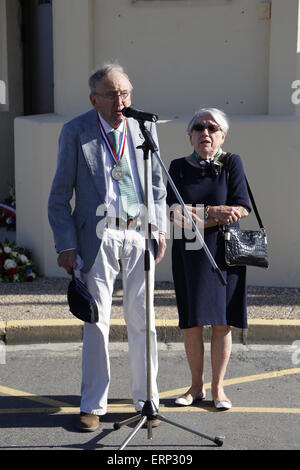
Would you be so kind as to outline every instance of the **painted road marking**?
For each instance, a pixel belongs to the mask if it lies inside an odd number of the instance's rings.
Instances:
[[[224,386],[239,384],[268,379],[277,378],[284,376],[292,375],[300,373],[300,368],[295,368],[291,369],[288,369],[259,374],[252,375],[248,376],[239,377],[231,379],[224,380]],[[160,398],[170,398],[182,394],[189,388],[187,387],[184,388],[179,388],[174,390],[170,390],[160,393]],[[211,387],[211,383],[206,383],[203,387],[208,391]]]
[[[6,395],[16,397],[18,397],[31,400],[32,401],[48,405],[51,407],[62,407],[66,406],[66,403],[46,397],[38,396],[29,392],[26,392],[19,390],[3,386],[0,386],[0,393]],[[1,408],[0,411],[1,413]]]
[[[46,408],[28,408],[6,409],[0,409],[0,414],[21,414],[48,413],[52,414],[61,413],[70,414],[79,413],[79,407],[75,407],[64,402],[49,398],[35,395],[31,393],[3,386],[0,386],[0,394],[23,398],[49,406]],[[253,375],[224,380],[224,385],[228,386],[236,384],[247,383],[261,380],[278,378],[285,376],[299,374],[300,368],[288,369]],[[235,406],[225,413],[273,413],[296,414],[300,414],[300,408],[255,407],[238,407]],[[160,412],[175,413],[202,411],[211,412],[219,412],[212,406],[205,406],[205,401],[201,406],[180,407],[160,405]],[[123,399],[117,404],[108,404],[108,413],[134,413],[135,409],[128,399]],[[187,387],[183,388],[170,390],[160,393],[160,399],[169,398],[185,392]],[[206,383],[205,388],[206,390],[210,389],[211,383]]]
[[[52,415],[57,414],[79,414],[81,408],[77,407],[68,406],[66,407],[62,407],[54,408],[56,407],[38,408],[22,408],[0,409],[0,415],[15,414],[48,414]],[[247,413],[266,414],[264,413],[273,414],[300,414],[300,408],[286,408],[264,407],[233,407],[225,413]],[[202,405],[198,407],[191,406],[187,407],[168,407],[164,405],[160,405],[159,410],[160,414],[169,413],[179,413],[202,412],[209,412],[218,413],[219,411],[212,406],[204,406]],[[124,406],[125,405],[120,406],[116,404],[108,405],[107,411],[111,414],[115,413],[119,414],[122,413],[137,413],[132,405]]]

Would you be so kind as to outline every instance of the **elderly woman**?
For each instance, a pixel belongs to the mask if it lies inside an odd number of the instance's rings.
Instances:
[[[230,267],[225,264],[224,241],[221,225],[237,225],[241,218],[247,216],[251,209],[249,201],[242,162],[239,156],[223,152],[222,147],[229,128],[228,120],[223,112],[214,108],[201,108],[191,119],[187,130],[193,150],[192,155],[171,161],[169,173],[189,210],[195,222],[204,224],[204,240],[227,282],[227,287],[223,286],[218,275],[213,271],[210,263],[203,249],[191,249],[190,238],[187,250],[187,237],[174,237],[172,251],[172,269],[179,316],[179,327],[183,329],[185,349],[191,373],[192,385],[184,394],[175,400],[176,405],[187,406],[205,398],[204,379],[204,359],[203,326],[208,325],[212,326],[211,343],[211,360],[212,374],[211,391],[214,404],[217,409],[229,409],[233,405],[225,393],[223,381],[230,356],[232,343],[230,327],[247,328],[246,297],[246,267]],[[185,218],[179,205],[171,214],[171,219],[184,228]],[[174,206],[178,200],[168,184],[168,206]],[[204,205],[202,220],[195,205]]]

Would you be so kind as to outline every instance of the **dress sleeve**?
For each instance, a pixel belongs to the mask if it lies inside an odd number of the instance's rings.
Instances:
[[[242,161],[239,155],[232,155],[228,158],[230,158],[228,167],[229,175],[228,193],[227,200],[227,204],[231,206],[235,205],[245,207],[250,214],[251,210],[251,204],[249,198],[244,170],[243,166]]]
[[[181,188],[181,166],[181,162],[178,158],[177,160],[173,160],[170,165],[169,172],[169,174],[173,181],[176,187],[180,194]],[[179,203],[173,190],[171,186],[168,181],[167,186],[167,203],[170,208],[173,204]]]

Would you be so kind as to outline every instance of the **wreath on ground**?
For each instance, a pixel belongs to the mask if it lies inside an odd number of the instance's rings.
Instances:
[[[30,282],[36,279],[37,275],[35,271],[35,267],[29,250],[17,246],[15,242],[11,242],[7,239],[5,239],[4,242],[0,242],[0,282]]]
[[[8,230],[15,230],[16,228],[16,207],[15,190],[13,186],[11,186],[9,192],[9,196],[2,201],[0,201],[0,227],[4,227]]]

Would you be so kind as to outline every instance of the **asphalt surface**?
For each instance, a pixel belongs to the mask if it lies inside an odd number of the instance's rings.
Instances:
[[[187,389],[190,384],[190,378],[184,350],[180,343],[159,344],[159,388],[161,392],[160,413],[170,419],[212,436],[226,436],[222,448],[205,439],[166,423],[154,429],[152,441],[147,438],[147,430],[140,430],[126,449],[134,451],[136,456],[141,450],[168,452],[197,452],[201,450],[250,450],[300,449],[300,342],[290,346],[234,345],[226,376],[226,392],[233,403],[232,411],[217,412],[212,405],[210,391],[210,362],[209,345],[206,344],[205,360],[207,399],[193,407],[179,408],[174,406],[173,398]],[[126,343],[114,343],[110,344],[112,377],[109,398],[109,412],[102,420],[102,429],[93,433],[80,433],[75,428],[80,403],[81,347],[79,343],[23,346],[0,346],[0,450],[38,449],[65,450],[99,450],[115,452],[133,429],[132,425],[114,431],[113,423],[134,415],[130,397],[129,374]]]

